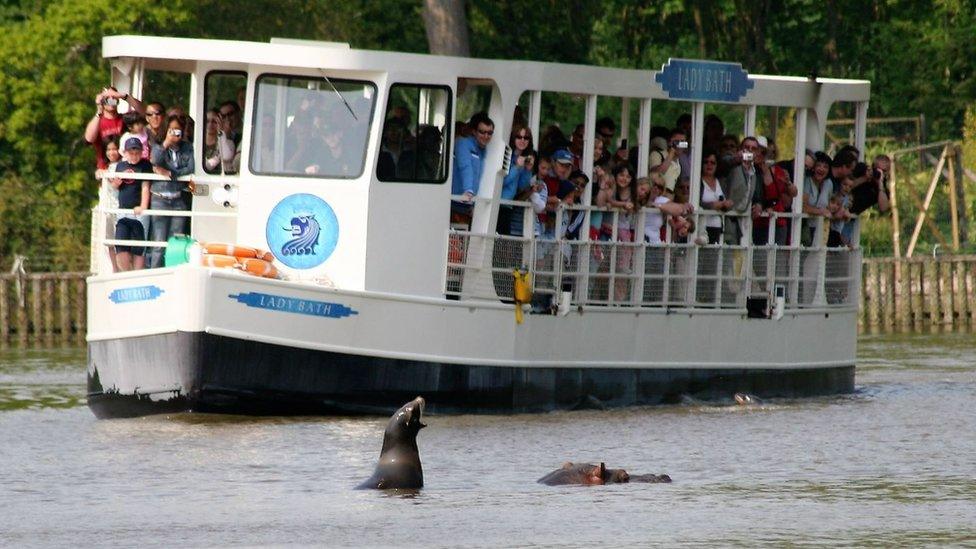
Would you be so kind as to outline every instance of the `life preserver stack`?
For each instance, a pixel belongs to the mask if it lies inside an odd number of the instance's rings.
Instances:
[[[234,268],[253,275],[268,278],[278,278],[278,271],[272,263],[275,258],[269,251],[256,248],[225,243],[199,243],[201,251],[201,265],[220,268]]]

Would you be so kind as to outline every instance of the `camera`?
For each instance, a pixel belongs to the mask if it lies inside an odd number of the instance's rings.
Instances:
[[[170,131],[172,135],[178,137],[182,136],[182,130],[178,129],[174,129]]]
[[[102,104],[106,106],[117,106],[118,104],[118,99],[114,98],[106,98],[102,100]]]
[[[687,149],[689,145],[687,141],[678,141],[676,145],[677,149]]]
[[[742,153],[742,160],[745,161],[752,161],[754,158],[754,154],[751,152],[747,151]]]
[[[882,181],[884,178],[884,173],[881,169],[875,168],[872,172],[873,178],[877,181]]]

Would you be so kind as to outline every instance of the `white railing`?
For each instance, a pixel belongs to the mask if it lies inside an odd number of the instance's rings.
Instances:
[[[522,216],[523,235],[480,234],[456,226],[449,231],[445,293],[452,298],[470,300],[511,300],[514,268],[525,268],[531,273],[533,294],[561,299],[563,292],[569,292],[572,308],[616,306],[695,309],[699,308],[745,310],[747,297],[763,296],[772,299],[778,285],[784,289],[786,309],[835,308],[856,307],[861,255],[859,247],[827,248],[823,238],[816,238],[810,247],[800,245],[801,220],[808,219],[817,235],[823,235],[825,219],[802,214],[784,213],[764,214],[770,218],[767,245],[752,245],[752,213],[736,214],[705,210],[694,212],[698,230],[683,242],[676,242],[668,224],[663,244],[644,243],[644,216],[658,208],[644,208],[632,216],[635,241],[617,240],[622,213],[619,209],[561,205],[555,212],[555,228],[563,227],[563,219],[579,211],[585,215],[578,238],[568,238],[558,229],[549,234],[535,235],[535,214],[527,202],[503,200],[498,203],[513,208],[513,217]],[[708,244],[703,224],[706,216],[719,216],[724,224],[727,218],[741,218],[743,227],[742,244]],[[590,240],[590,217],[597,212],[610,217],[612,230],[608,240]],[[776,220],[785,217],[792,236],[788,245],[775,245]],[[858,230],[855,224],[852,242],[858,242]]]
[[[166,248],[167,242],[150,240],[150,234],[147,230],[146,240],[128,240],[111,238],[115,232],[109,233],[109,227],[114,227],[119,215],[135,215],[134,210],[108,206],[104,201],[106,194],[102,192],[100,201],[92,210],[90,271],[97,273],[112,272],[113,267],[109,252],[109,247],[120,246],[133,246],[153,248]],[[177,181],[185,182],[194,187],[193,194],[198,197],[209,197],[211,188],[237,185],[239,180],[236,176],[202,175],[189,175],[176,178]],[[219,218],[235,219],[238,215],[236,209],[227,211],[157,210],[145,209],[139,215],[166,217],[184,217],[192,220],[200,218],[212,219]],[[103,180],[103,191],[108,179],[116,178],[144,181],[171,181],[171,179],[154,173],[148,174],[100,170],[95,172],[96,178]],[[224,207],[230,209],[233,205],[225,202]]]

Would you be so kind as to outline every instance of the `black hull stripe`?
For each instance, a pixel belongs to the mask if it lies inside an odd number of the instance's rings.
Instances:
[[[704,401],[729,401],[735,392],[747,392],[763,398],[789,398],[851,393],[854,389],[854,366],[795,369],[691,369],[552,368],[477,366],[370,357],[303,349],[200,333],[182,333],[89,342],[88,404],[98,417],[131,417],[156,413],[195,412],[264,415],[387,415],[418,395],[427,398],[427,413],[531,413],[600,405],[611,407],[676,403],[687,397]],[[122,394],[111,389],[110,372],[125,370],[127,379],[159,379],[161,374],[171,376],[179,390],[158,391],[153,395]],[[121,357],[143,357],[115,363]]]

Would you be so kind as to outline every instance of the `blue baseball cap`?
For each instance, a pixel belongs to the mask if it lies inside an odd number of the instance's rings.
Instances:
[[[125,140],[124,146],[124,150],[128,150],[137,149],[142,150],[143,146],[141,140],[136,137],[131,137]]]
[[[573,160],[572,154],[566,149],[559,149],[553,153],[552,158],[554,162],[563,163],[567,163],[571,164]]]

